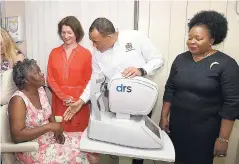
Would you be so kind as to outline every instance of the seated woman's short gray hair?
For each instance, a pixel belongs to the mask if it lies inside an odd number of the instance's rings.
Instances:
[[[13,70],[13,80],[18,89],[20,90],[24,89],[26,82],[27,74],[32,70],[33,66],[37,64],[35,60],[33,59],[26,59],[28,58],[24,59],[23,61],[19,61],[14,65]]]

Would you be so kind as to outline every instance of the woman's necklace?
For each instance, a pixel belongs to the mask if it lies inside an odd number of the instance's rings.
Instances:
[[[207,55],[202,58],[206,58],[211,55],[213,51],[210,51]]]
[[[216,52],[213,50],[211,50],[207,55],[199,57],[200,56],[194,55],[193,56],[193,57],[196,62],[206,58],[213,54],[213,52]]]

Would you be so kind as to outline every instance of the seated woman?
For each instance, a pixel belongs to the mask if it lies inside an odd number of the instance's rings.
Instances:
[[[30,141],[39,142],[39,148],[38,152],[32,152],[16,153],[16,157],[21,163],[28,164],[34,164],[32,163],[43,164],[69,163],[78,164],[90,164],[97,163],[98,158],[92,154],[80,152],[80,148],[79,148],[81,136],[79,132],[64,133],[61,124],[56,122],[52,113],[45,90],[42,88],[45,84],[44,76],[35,60],[24,59],[22,62],[20,60],[13,68],[13,79],[19,90],[15,92],[10,101],[8,106],[10,127],[11,134],[13,142],[17,143]]]
[[[0,43],[1,61],[1,71],[5,71],[9,69],[18,61],[22,61],[24,59],[24,55],[22,54],[20,50],[15,43],[9,34],[5,29],[1,28]]]

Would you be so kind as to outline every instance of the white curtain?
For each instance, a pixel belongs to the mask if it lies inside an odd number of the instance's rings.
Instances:
[[[26,1],[25,4],[26,31],[27,53],[27,57],[37,60],[40,67],[44,73],[46,73],[48,57],[50,52],[53,48],[58,46],[62,44],[57,33],[57,25],[59,21],[63,18],[67,16],[72,15],[78,18],[82,25],[85,32],[85,36],[81,44],[85,47],[92,51],[92,45],[89,40],[88,33],[89,28],[94,19],[98,17],[105,17],[109,19],[114,23],[115,27],[121,30],[129,29],[133,29],[133,19],[134,1],[86,1],[83,0],[79,1]]]

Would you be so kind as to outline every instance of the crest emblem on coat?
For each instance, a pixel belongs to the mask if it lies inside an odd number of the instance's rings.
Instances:
[[[126,52],[128,52],[134,50],[135,50],[132,45],[132,43],[126,43],[125,48],[126,48]]]

